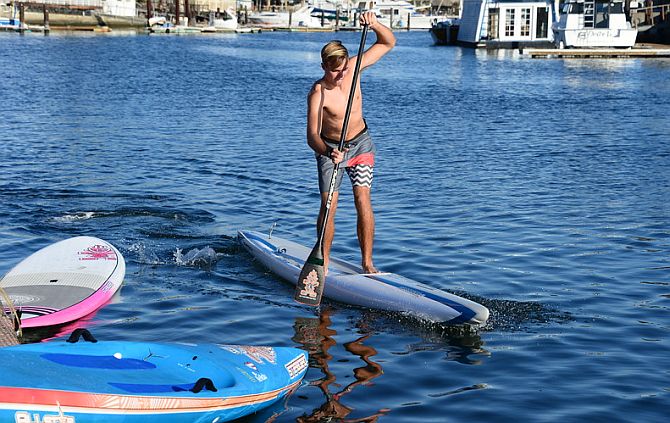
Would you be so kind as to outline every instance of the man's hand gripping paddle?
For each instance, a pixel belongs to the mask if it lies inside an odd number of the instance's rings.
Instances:
[[[333,173],[331,177],[323,221],[320,228],[317,242],[306,261],[301,271],[295,291],[294,298],[297,302],[308,305],[317,306],[320,304],[323,291],[325,284],[325,275],[323,249],[323,241],[325,229],[328,221],[333,194],[337,175],[339,171],[340,163],[335,165]],[[350,114],[356,89],[368,30],[368,25],[364,25],[363,28],[350,92],[348,100],[339,143],[338,150],[342,151],[345,143]]]

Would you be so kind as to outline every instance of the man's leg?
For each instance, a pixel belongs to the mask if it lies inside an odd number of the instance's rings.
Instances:
[[[329,255],[334,237],[334,232],[335,228],[334,221],[336,212],[339,193],[337,191],[333,193],[328,221],[325,229],[323,241],[324,271],[326,275],[328,272]],[[326,192],[321,194],[321,206],[317,223],[317,236],[322,226],[326,208],[328,193]]]
[[[371,191],[370,187],[358,186],[354,186],[353,189],[355,205],[357,212],[357,233],[361,251],[362,259],[362,267],[364,273],[378,273],[373,263],[373,249],[375,225],[374,216],[371,203]]]

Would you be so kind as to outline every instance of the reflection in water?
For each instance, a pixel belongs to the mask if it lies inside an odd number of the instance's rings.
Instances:
[[[53,326],[30,328],[23,329],[23,336],[20,343],[46,342],[53,339],[68,336],[78,328],[91,328],[94,324],[94,319],[98,311],[97,309],[93,312],[75,321]],[[94,331],[93,334],[95,336]]]
[[[478,365],[482,363],[481,357],[490,356],[490,352],[484,348],[484,342],[479,333],[481,328],[473,325],[446,325],[441,323],[420,321],[410,317],[404,318],[395,314],[371,310],[367,310],[364,314],[363,319],[368,330],[374,332],[389,332],[410,334],[420,337],[418,342],[407,344],[405,351],[395,351],[393,355],[409,355],[424,351],[446,351],[446,361],[454,361],[468,365]]]
[[[345,349],[362,360],[366,365],[354,369],[355,381],[347,385],[336,393],[330,393],[330,386],[335,386],[336,377],[334,373],[329,370],[329,362],[332,358],[328,351],[337,342],[332,338],[337,333],[331,328],[330,309],[323,309],[318,318],[297,318],[294,326],[295,332],[294,341],[303,345],[309,353],[310,367],[322,369],[324,377],[311,383],[322,391],[326,400],[320,407],[312,411],[311,415],[298,417],[297,421],[303,423],[324,421],[334,419],[344,422],[376,422],[379,417],[389,410],[380,410],[376,413],[367,417],[352,419],[344,419],[354,410],[341,403],[342,397],[353,391],[359,385],[364,386],[372,380],[383,374],[382,366],[370,359],[378,353],[375,348],[362,344],[371,337],[371,333],[367,333],[355,340],[344,344]]]

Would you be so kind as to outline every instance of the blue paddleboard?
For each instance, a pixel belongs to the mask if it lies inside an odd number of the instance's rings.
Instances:
[[[57,421],[61,423],[98,422],[102,423],[159,421],[163,423],[172,422],[221,422],[236,419],[262,409],[285,397],[299,386],[308,366],[306,353],[296,348],[206,344],[196,345],[110,341],[91,343],[72,343],[59,340],[53,342],[12,346],[0,349],[0,422]]]

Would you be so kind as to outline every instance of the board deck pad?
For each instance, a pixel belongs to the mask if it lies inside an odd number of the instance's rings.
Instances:
[[[452,324],[466,324],[484,325],[489,317],[489,310],[480,304],[462,297],[393,273],[385,273],[365,274],[359,266],[331,256],[323,293],[325,298],[352,305],[381,310],[397,312],[433,322]],[[238,240],[257,260],[274,273],[293,284],[297,284],[302,267],[310,253],[310,249],[297,243],[272,235],[272,237],[253,231],[238,231]]]
[[[83,236],[68,239],[52,244],[34,253],[15,266],[0,282],[0,286],[5,290],[17,309],[22,313],[22,327],[40,327],[65,323],[82,317],[96,310],[109,301],[120,286],[125,275],[125,262],[120,252],[108,242],[95,237]]]

